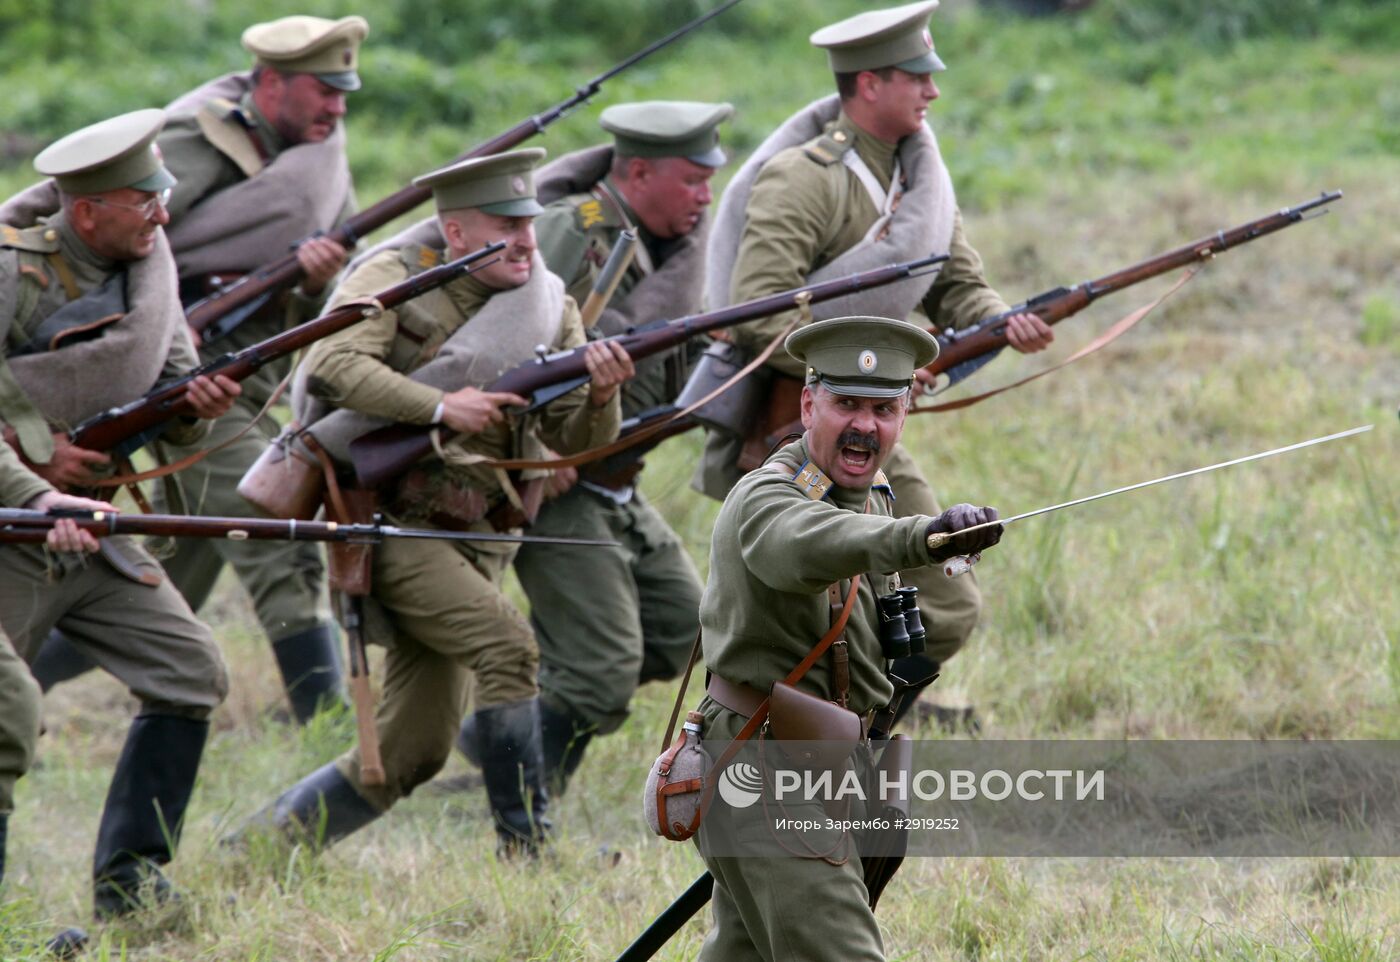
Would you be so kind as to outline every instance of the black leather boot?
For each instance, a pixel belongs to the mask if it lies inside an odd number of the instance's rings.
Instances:
[[[566,791],[568,783],[580,765],[587,746],[594,736],[595,726],[569,713],[552,707],[548,701],[540,698],[539,709],[545,779],[550,792],[561,795]]]
[[[95,664],[58,629],[54,627],[45,638],[34,661],[29,669],[43,692],[47,692],[56,685],[78,677],[95,668]]]
[[[454,742],[456,748],[472,765],[481,768],[481,751],[477,729],[475,712],[464,717]]]
[[[225,839],[225,844],[239,844],[250,831],[275,829],[293,841],[306,841],[319,851],[378,819],[382,813],[359,794],[333,763],[328,763],[288,789],[271,804],[250,818],[236,834]]]
[[[294,718],[298,724],[305,724],[320,710],[331,705],[346,703],[340,647],[334,630],[330,625],[322,624],[273,642],[273,652],[287,691]]]
[[[498,837],[498,853],[507,856],[523,853],[533,856],[547,839],[551,826],[547,816],[548,796],[543,777],[543,764],[537,699],[531,699],[480,710],[475,713],[477,737],[481,753],[483,778]]]
[[[106,918],[126,914],[140,907],[140,886],[144,878],[154,878],[156,899],[168,898],[171,888],[159,871],[173,856],[198,770],[210,723],[173,715],[143,715],[133,720],[113,776],[99,826],[94,862],[94,900],[96,916]]]

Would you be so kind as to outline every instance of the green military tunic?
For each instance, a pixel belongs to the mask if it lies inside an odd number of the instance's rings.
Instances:
[[[0,625],[25,661],[32,661],[49,630],[57,624],[86,656],[122,681],[150,712],[204,719],[227,693],[227,674],[208,628],[198,621],[175,589],[164,578],[159,564],[133,538],[106,539],[101,561],[68,555],[50,556],[41,545],[0,545]],[[0,251],[0,305],[10,312],[6,355],[26,344],[44,319],[75,296],[84,296],[99,287],[120,265],[97,256],[75,233],[61,213],[22,233],[27,247],[35,236],[53,248],[47,253],[11,248]],[[160,377],[178,377],[193,368],[196,359],[186,339],[174,338]],[[207,432],[208,422],[177,418],[166,429],[163,439],[192,444]],[[33,397],[33,405],[42,413],[45,398]]]
[[[884,672],[875,599],[895,587],[894,571],[930,564],[925,539],[929,516],[894,517],[886,488],[855,490],[831,486],[825,494],[793,484],[793,477],[809,461],[804,441],[785,446],[769,463],[742,478],[724,501],[712,534],[710,572],[700,610],[707,669],[728,681],[766,691],[800,662],[830,627],[831,611],[826,586],[861,575],[857,601],[844,631],[849,653],[849,708],[861,714],[886,704],[894,691]],[[734,817],[729,806],[715,803],[702,826],[699,845],[715,881],[713,907],[715,922],[699,957],[706,962],[741,960],[884,960],[879,929],[868,906],[858,858],[836,865],[818,858],[743,858],[710,856],[705,847],[706,828],[735,830],[717,821]],[[706,697],[699,709],[705,717],[702,735],[712,758],[721,753],[747,719]],[[798,687],[828,699],[835,697],[829,653],[804,676]],[[821,911],[793,912],[794,905],[818,905]]]
[[[843,149],[854,149],[885,189],[891,184],[897,145],[879,141],[841,114],[817,140],[778,153],[764,165],[754,184],[746,212],[746,223],[732,281],[732,301],[736,302],[804,285],[808,275],[857,244],[877,221],[879,212],[855,173],[839,160]],[[962,328],[1009,307],[987,284],[979,255],[965,240],[960,215],[956,218],[947,261],[922,302],[921,309],[937,328]],[[961,648],[978,622],[982,599],[974,576],[950,580],[929,569],[904,570],[905,583],[918,586],[927,635],[927,657],[934,662],[944,662]],[[917,464],[902,445],[895,449],[885,467],[896,496],[896,516],[935,515],[942,509]],[[785,313],[736,328],[734,340],[752,350],[762,349],[792,318]],[[780,350],[768,361],[779,373],[801,378],[801,364]]]
[[[167,567],[177,588],[197,611],[207,601],[226,562],[232,565],[248,592],[262,628],[272,643],[293,638],[327,620],[321,599],[324,569],[321,547],[310,543],[263,543],[187,539],[179,542]],[[267,417],[254,426],[254,418],[292,367],[290,357],[271,362],[240,383],[243,391],[228,414],[218,420],[204,446],[218,450],[180,474],[187,509],[193,514],[239,516],[257,513],[236,491],[237,485],[277,432],[278,426]],[[168,206],[173,225],[202,217],[201,202],[248,179],[244,167],[209,140],[196,113],[172,117],[158,139],[167,168],[179,179]],[[275,336],[286,327],[315,317],[323,298],[288,293],[285,309],[260,309],[228,335],[200,348],[200,359],[206,361]],[[250,92],[237,104],[222,102],[208,107],[238,144],[241,135],[265,167],[289,146],[253,103]],[[183,297],[188,305],[205,293],[182,269]],[[353,204],[348,198],[337,224],[353,213]],[[285,252],[267,251],[268,261]],[[173,451],[172,457],[186,456],[190,451]]]
[[[27,667],[0,627],[0,816],[13,811],[15,782],[26,773],[32,762],[40,731],[41,693]],[[37,496],[52,490],[48,483],[27,469],[9,445],[0,442],[0,507],[21,507]]]
[[[532,698],[537,693],[538,650],[528,624],[499,588],[513,554],[512,546],[404,540],[374,548],[372,597],[388,615],[393,637],[385,662],[384,685],[377,717],[387,784],[374,788],[360,784],[358,748],[341,757],[338,767],[364,798],[383,810],[439,771],[449,755],[465,706],[469,677],[474,674],[476,708],[482,709]],[[429,361],[453,332],[470,321],[496,293],[468,275],[414,301],[353,326],[314,345],[305,357],[308,391],[333,405],[410,424],[428,424],[445,393],[406,376]],[[600,408],[591,407],[585,387],[554,402],[522,427],[513,418],[462,440],[467,451],[499,459],[538,449],[540,443],[564,454],[604,443],[616,436],[620,419],[618,397]],[[431,515],[454,504],[453,492],[475,491],[491,504],[505,495],[495,472],[479,465],[450,466],[434,459],[424,463],[420,489],[439,492],[426,500],[395,498],[385,505],[392,516],[418,524],[434,525]],[[377,292],[441,261],[439,252],[415,247],[384,251],[365,262],[336,289],[332,305]],[[569,350],[586,342],[576,304],[566,296],[562,322],[549,351]],[[491,530],[482,520],[472,527]]]
[[[622,546],[602,549],[524,544],[516,556],[515,570],[531,603],[531,620],[541,650],[540,696],[557,711],[607,734],[625,721],[632,695],[640,683],[676,677],[683,669],[695,634],[700,588],[698,573],[676,534],[634,486],[613,490],[585,481],[543,507],[531,529],[533,534],[617,540]],[[568,293],[580,302],[586,299],[620,232],[630,227],[638,232],[640,249],[612,298],[623,302],[641,279],[664,263],[677,244],[650,236],[608,179],[593,192],[571,195],[550,204],[534,223],[539,249],[550,269],[564,279]],[[637,376],[621,387],[623,414],[628,417],[672,401],[680,389],[684,361],[684,348],[637,362]],[[608,328],[606,312],[597,329],[606,336],[621,332]]]

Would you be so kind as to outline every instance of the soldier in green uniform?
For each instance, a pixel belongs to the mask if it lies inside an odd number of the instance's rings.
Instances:
[[[537,344],[556,352],[586,343],[577,306],[539,259],[532,226],[539,206],[531,175],[544,151],[535,149],[461,162],[415,181],[433,190],[446,250],[415,244],[372,252],[337,289],[331,305],[374,293],[428,268],[500,239],[508,244],[496,262],[473,274],[317,343],[298,370],[293,403],[299,420],[337,458],[349,440],[378,423],[443,424],[458,436],[393,485],[393,497],[381,506],[390,516],[410,524],[486,531],[516,526],[544,476],[517,480],[482,463],[483,458],[540,457],[582,450],[615,437],[620,420],[619,385],[634,372],[629,357],[616,345],[593,344],[585,354],[592,382],[524,418],[504,409],[526,403],[516,395],[482,390],[504,371],[534,357]],[[448,757],[464,711],[469,675],[476,681],[476,724],[488,800],[502,849],[533,851],[548,829],[537,707],[538,650],[528,624],[498,587],[513,554],[511,545],[414,541],[375,548],[366,617],[389,648],[377,721],[387,784],[364,785],[358,748],[307,777],[254,819],[286,829],[324,826],[324,843],[361,828],[437,772]]]
[[[522,545],[514,567],[531,604],[531,621],[541,652],[540,707],[546,777],[562,791],[593,735],[614,732],[626,718],[632,694],[642,682],[675,678],[683,668],[696,632],[701,581],[681,541],[637,489],[640,459],[617,471],[561,471],[555,482],[561,493],[542,507],[531,533],[617,540],[620,548],[602,549]],[[712,200],[709,181],[727,157],[718,144],[718,126],[733,113],[729,104],[658,101],[611,106],[602,112],[599,123],[614,136],[613,144],[574,153],[549,164],[538,177],[542,200],[561,190],[568,192],[546,204],[535,225],[541,256],[578,302],[583,304],[622,230],[638,234],[637,254],[592,331],[599,336],[617,335],[634,325],[700,311],[706,212]],[[636,363],[638,375],[622,389],[623,417],[632,418],[672,402],[683,387],[688,361],[686,346]],[[470,715],[458,743],[475,757]]]
[[[171,119],[158,140],[167,168],[179,179],[170,197],[168,234],[180,276],[181,299],[188,306],[209,294],[217,284],[253,270],[302,239],[337,226],[354,208],[341,119],[346,111],[346,94],[360,88],[356,58],[368,25],[357,15],[336,20],[296,15],[249,27],[242,42],[257,60],[252,71],[223,76],[178,99],[170,106]],[[175,584],[196,611],[206,602],[225,563],[231,563],[252,600],[261,626],[269,639],[297,722],[307,722],[320,705],[343,700],[337,637],[321,603],[324,569],[320,546],[309,543],[268,543],[183,539],[166,565]],[[236,516],[253,513],[235,486],[275,433],[275,423],[252,423],[290,368],[290,358],[273,362],[243,382],[243,396],[200,445],[219,449],[179,475],[188,510],[196,514]],[[275,297],[223,337],[208,331],[199,346],[202,363],[268,338],[317,314],[328,283],[346,262],[346,250],[330,237],[312,237],[296,249],[305,277],[295,291]],[[58,637],[47,645],[36,670],[45,688],[81,670]],[[193,454],[193,449],[171,449],[170,460]]]
[[[727,188],[710,238],[707,295],[713,308],[870,267],[947,251],[951,258],[931,282],[924,278],[840,300],[813,310],[817,318],[838,313],[876,314],[958,329],[1009,308],[987,284],[979,256],[966,240],[950,180],[925,119],[928,104],[939,95],[931,74],[942,69],[926,24],[937,3],[928,1],[864,13],[813,33],[812,43],[827,50],[839,93],[800,110],[760,147]],[[919,568],[905,572],[905,582],[918,586],[929,648],[896,668],[905,680],[931,679],[938,667],[960,649],[977,623],[982,600],[973,577],[948,580]],[[894,451],[887,466],[898,517],[939,513],[932,489],[914,459],[902,448]],[[699,479],[705,493],[721,498],[738,477],[738,440],[711,433]],[[1052,338],[1050,327],[1033,314],[1017,314],[1008,321],[1009,341],[1020,351],[1042,350]],[[788,325],[791,314],[771,317],[736,330],[733,340],[754,353]],[[775,376],[802,377],[800,364],[778,356],[770,363]]]
[[[805,675],[797,687],[863,715],[887,704],[893,694],[881,648],[876,600],[899,583],[893,572],[927,567],[954,555],[981,551],[1000,540],[1000,525],[958,536],[934,551],[927,538],[997,519],[994,509],[958,505],[935,516],[897,513],[882,466],[893,453],[904,423],[914,370],[936,356],[936,341],[917,326],[884,318],[856,317],[822,320],[788,336],[788,353],[811,372],[800,397],[804,438],[781,449],[764,466],[744,476],[727,496],[713,530],[710,571],[700,610],[705,662],[712,675],[700,711],[704,715],[703,736],[712,758],[722,752],[775,683],[792,671],[828,630],[832,616],[827,587],[861,575],[857,599],[844,632],[849,660],[846,689],[841,690],[831,651]],[[707,848],[705,835],[736,811],[716,802],[707,815],[698,842],[714,880],[714,924],[699,958],[729,962],[788,959],[873,962],[884,958],[880,934],[868,902],[858,859],[715,857]]]
[[[175,292],[175,271],[161,227],[168,220],[162,203],[174,181],[152,146],[164,120],[163,111],[145,109],[79,130],[42,151],[34,166],[54,179],[59,209],[46,218],[12,199],[0,208],[0,327],[5,333],[0,375],[0,416],[17,451],[48,486],[63,488],[94,481],[109,456],[72,446],[61,429],[192,369],[196,360]],[[169,887],[157,869],[171,858],[209,729],[208,716],[227,694],[226,671],[212,638],[149,554],[130,538],[104,539],[98,563],[68,554],[48,555],[40,545],[0,546],[0,624],[20,655],[30,661],[52,626],[60,626],[85,655],[125,684],[140,703],[115,771],[99,827],[94,866],[96,914],[121,915],[138,905],[142,878],[154,876],[158,893]],[[164,435],[183,444],[195,442],[232,404],[240,387],[222,376],[191,381],[187,399],[198,417],[173,419]],[[29,481],[15,496],[44,494]]]

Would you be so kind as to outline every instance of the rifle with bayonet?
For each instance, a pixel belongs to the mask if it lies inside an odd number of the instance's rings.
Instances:
[[[234,353],[226,353],[124,405],[99,413],[69,431],[70,443],[89,450],[109,451],[124,459],[153,439],[171,418],[191,412],[186,397],[188,384],[197,376],[223,375],[235,381],[242,381],[267,364],[348,327],[381,310],[388,310],[487,265],[480,262],[506,247],[504,242],[497,242],[462,257],[413,276],[367,300],[356,300],[309,321]]]
[[[1096,279],[1043,292],[999,314],[960,330],[931,331],[939,342],[939,356],[924,370],[947,378],[940,391],[963,380],[995,358],[1007,344],[1007,319],[1016,314],[1033,313],[1052,325],[1083,310],[1100,297],[1120,291],[1179,268],[1188,266],[1310,218],[1309,214],[1342,197],[1342,191],[1321,192],[1315,199],[1216,233]]]
[[[218,335],[226,334],[253,313],[274,294],[291,287],[303,277],[303,272],[297,259],[294,246],[292,251],[210,294],[190,307],[186,319],[193,329],[202,333],[217,321],[224,319],[218,326]],[[489,156],[513,149],[596,96],[606,82],[656,52],[671,44],[741,1],[728,1],[652,43],[577,88],[574,94],[542,112],[527,118],[508,130],[460,155],[456,161]],[[424,203],[431,197],[430,189],[410,185],[349,218],[327,235],[349,250],[371,232]],[[239,311],[237,319],[228,316]]]
[[[711,312],[676,319],[652,321],[605,340],[617,342],[635,361],[665,351],[695,336],[797,308],[808,303],[818,303],[917,276],[947,259],[947,255],[933,255],[767,296]],[[359,485],[372,489],[395,478],[433,449],[436,427],[396,424],[373,430],[351,442],[350,454]],[[524,411],[537,409],[589,382],[583,346],[571,350],[548,354],[509,370],[485,389],[490,392],[515,393],[530,400]],[[450,436],[443,431],[443,442]]]

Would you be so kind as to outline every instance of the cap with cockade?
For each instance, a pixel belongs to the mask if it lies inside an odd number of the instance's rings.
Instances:
[[[350,16],[335,20],[312,16],[296,15],[250,26],[242,35],[242,45],[256,57],[259,64],[271,67],[282,73],[310,73],[328,85],[347,92],[360,89],[361,82],[357,72],[358,47],[368,34],[368,22],[360,16]]]
[[[528,148],[487,157],[465,160],[416,178],[413,182],[415,186],[431,188],[439,211],[474,208],[493,214],[510,217],[539,215],[545,209],[537,202],[533,174],[535,168],[546,155],[544,148]]]
[[[606,108],[600,115],[599,124],[614,136],[616,154],[626,157],[652,158],[681,157],[699,165],[714,168],[727,163],[726,153],[719,145],[719,125],[733,115],[733,107],[727,103],[709,103],[682,101],[650,101],[616,105]]]
[[[125,188],[156,192],[173,187],[177,180],[165,167],[153,143],[167,120],[164,111],[159,109],[144,109],[120,115],[83,128],[67,135],[43,150],[33,161],[39,173],[54,178],[60,190],[68,195],[90,195]]]
[[[938,4],[937,0],[923,0],[897,7],[862,13],[816,31],[810,38],[812,45],[827,49],[831,69],[838,74],[849,73],[893,67],[914,74],[924,74],[947,69],[936,53],[928,26],[929,17]]]
[[[784,342],[788,353],[808,366],[808,383],[820,383],[835,394],[875,398],[898,397],[910,387],[916,369],[926,366],[938,355],[938,344],[934,337],[917,325],[903,321],[871,316],[852,316],[815,322],[792,333]]]

